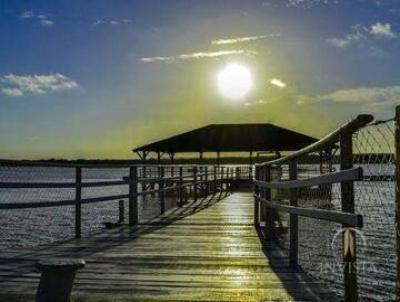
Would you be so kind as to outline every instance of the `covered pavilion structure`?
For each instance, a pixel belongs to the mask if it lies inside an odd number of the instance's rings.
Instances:
[[[305,147],[317,141],[317,139],[304,134],[268,123],[256,123],[252,124],[212,124],[157,141],[149,144],[134,148],[132,151],[136,153],[143,161],[147,160],[150,153],[154,152],[157,156],[158,163],[160,163],[163,156],[167,155],[173,164],[176,153],[198,153],[200,162],[203,160],[203,154],[211,152],[216,154],[217,166],[220,162],[220,156],[222,152],[248,152],[250,164],[252,164],[252,157],[254,152],[260,153],[274,153],[278,155],[282,152],[287,151],[295,151]]]

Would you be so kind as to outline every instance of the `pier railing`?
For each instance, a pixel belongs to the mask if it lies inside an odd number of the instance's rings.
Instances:
[[[280,159],[256,165],[254,193],[255,197],[254,223],[266,238],[276,240],[288,255],[288,260],[315,278],[322,281],[347,301],[398,301],[400,296],[400,128],[400,105],[390,119],[372,121],[372,116],[361,115],[314,144]]]
[[[123,201],[128,201],[128,215],[129,225],[135,225],[139,223],[139,217],[140,213],[138,199],[150,196],[159,201],[159,213],[163,214],[167,209],[166,198],[171,197],[177,200],[176,205],[181,207],[189,198],[194,201],[207,195],[231,190],[233,180],[245,179],[250,176],[248,167],[207,166],[193,165],[155,165],[115,166],[84,165],[76,166],[50,163],[46,164],[39,162],[18,162],[9,161],[0,163],[0,189],[3,193],[0,202],[0,211],[5,210],[30,209],[70,206],[74,206],[74,221],[75,237],[80,239],[82,231],[82,205],[113,201],[119,201],[120,213],[119,222],[124,219]],[[42,169],[52,169],[52,172],[44,177],[40,177]],[[109,176],[117,170],[119,171],[118,176]]]
[[[342,258],[338,261],[343,264],[341,277],[343,282],[344,296],[344,301],[357,301],[358,297],[356,238],[357,230],[363,226],[363,217],[355,212],[354,187],[354,182],[363,180],[363,167],[353,167],[353,134],[372,121],[373,117],[369,115],[361,115],[312,145],[279,159],[256,165],[256,172],[254,193],[255,199],[254,223],[261,228],[266,239],[280,240],[288,227],[289,257],[290,263],[294,265],[299,265],[299,245],[310,244],[316,231],[322,233],[321,237],[312,244],[325,244],[323,232],[329,232],[328,224],[332,223],[342,225],[342,230],[335,230],[336,234],[342,235],[343,241],[334,242],[342,249]],[[307,218],[307,225],[313,227],[299,228],[299,217]],[[282,215],[287,215],[288,226],[284,227]],[[309,219],[317,219],[320,223],[311,224]],[[301,232],[309,232],[307,235]],[[336,240],[335,234],[332,240]],[[333,272],[327,272],[330,276]],[[324,273],[321,268],[320,274]]]

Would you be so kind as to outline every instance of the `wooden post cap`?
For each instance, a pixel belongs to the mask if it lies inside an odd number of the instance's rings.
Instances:
[[[85,266],[85,260],[81,259],[65,258],[54,258],[52,259],[43,259],[39,261],[36,263],[36,267],[39,271],[43,272],[44,271],[75,271]]]

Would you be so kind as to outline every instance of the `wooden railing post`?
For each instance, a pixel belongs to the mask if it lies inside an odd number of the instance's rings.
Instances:
[[[205,194],[208,195],[210,191],[209,190],[209,185],[208,170],[208,166],[207,166],[203,169],[205,170],[204,174],[205,172]]]
[[[240,167],[236,167],[235,173],[236,175],[235,176],[236,180],[240,180]]]
[[[230,175],[230,179],[229,183],[230,187],[230,191],[233,192],[233,183],[234,185],[233,181],[235,177],[234,174],[234,168],[232,168],[234,167],[230,168],[231,172]]]
[[[198,166],[198,171],[199,177],[198,175],[199,187],[198,185],[199,189],[198,192],[201,197],[203,193],[203,168],[201,165],[199,168]]]
[[[147,184],[145,180],[145,179],[147,176],[147,171],[146,166],[142,166],[142,179],[141,183],[142,191],[146,191],[147,189]]]
[[[164,192],[165,184],[164,178],[165,174],[165,167],[160,167],[160,171],[159,186],[159,192],[160,206],[160,210],[161,214],[164,214],[165,212],[165,190]]]
[[[269,208],[265,205],[264,204],[265,225],[264,233],[265,235],[265,239],[269,240],[270,239],[275,239],[274,220],[273,221],[272,209],[267,209]],[[271,168],[267,165],[264,169],[264,181],[269,182],[271,181]],[[271,189],[269,188],[265,188],[263,196],[264,200],[271,201]]]
[[[344,230],[343,235],[343,249],[344,271],[344,298],[345,302],[356,302],[358,299],[357,272],[356,253],[356,244],[355,231],[349,228],[345,225],[343,225]],[[340,166],[341,170],[351,169],[353,166],[352,132],[345,132],[340,135]],[[354,186],[353,181],[348,181],[344,182],[341,182],[341,190],[342,210],[343,212],[354,213]]]
[[[124,200],[119,200],[118,204],[119,212],[119,218],[118,223],[123,223],[125,218],[125,213]]]
[[[183,184],[183,168],[181,165],[179,168],[179,202],[178,206],[181,207],[183,206],[184,191]]]
[[[263,206],[262,207],[263,203],[259,203],[259,222],[265,222],[265,218],[266,208],[267,207]],[[264,166],[260,168],[258,177],[261,181],[265,181],[265,172],[266,166],[265,168]],[[259,193],[261,197],[261,198],[265,198],[265,188],[259,188]]]
[[[395,129],[395,152],[396,180],[396,212],[395,222],[396,226],[396,246],[397,262],[396,297],[395,301],[400,301],[400,106],[396,106]]]
[[[76,177],[75,198],[75,238],[81,238],[81,210],[82,180],[82,171],[81,167],[76,167]]]
[[[213,193],[216,194],[217,190],[217,171],[218,167],[217,166],[213,166]]]
[[[259,205],[260,203],[258,198],[259,196],[260,191],[258,186],[254,184],[253,185],[253,192],[255,193],[254,204],[254,223],[255,227],[259,227]],[[255,180],[260,180],[259,177],[260,171],[260,167],[256,167],[255,174]]]
[[[224,173],[224,168],[222,165],[220,168],[220,181],[221,179],[220,184],[221,192],[224,191],[224,185],[225,181],[224,176],[225,178]]]
[[[290,264],[297,266],[298,264],[298,215],[290,214],[289,228],[290,234],[290,245],[289,250],[290,248],[289,254]],[[289,161],[289,180],[297,180],[297,164],[295,160]],[[290,189],[290,205],[296,207],[298,206],[298,189]]]
[[[128,204],[129,210],[129,225],[132,226],[138,224],[139,217],[138,216],[138,194],[137,196],[138,190],[138,170],[136,166],[129,167],[129,206]],[[142,189],[143,191],[143,186]]]
[[[193,197],[194,201],[197,201],[198,196],[197,191],[197,166],[194,166],[193,169]]]
[[[229,172],[228,177],[228,182],[229,190],[231,193],[233,188],[232,184],[234,183],[232,183],[234,175],[233,174],[233,168],[230,167],[228,168]]]

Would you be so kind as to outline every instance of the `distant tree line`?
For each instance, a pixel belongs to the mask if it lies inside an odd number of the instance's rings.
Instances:
[[[119,165],[123,166],[144,164],[143,160],[137,159],[78,159],[74,160],[50,158],[51,159],[29,160],[12,160],[0,159],[0,165],[7,165],[69,165],[73,166],[86,165]],[[354,163],[370,163],[383,164],[393,162],[394,154],[390,153],[366,153],[362,154],[354,154]],[[173,164],[195,164],[214,165],[217,163],[216,158],[204,158],[201,160],[198,158],[175,158]],[[247,165],[251,162],[250,161],[249,157],[220,157],[220,165],[230,164]],[[305,155],[298,159],[298,163],[309,164],[316,164],[321,162],[320,156],[316,154],[312,154],[310,155]],[[273,160],[279,158],[275,155],[254,157],[253,156],[252,163],[259,163]],[[336,155],[331,156],[332,163],[340,163],[340,155]],[[157,159],[151,158],[144,163],[149,164],[156,164],[158,163]],[[161,164],[171,164],[171,160],[165,158],[161,160]],[[322,162],[327,162],[328,158],[326,154],[322,158]]]

